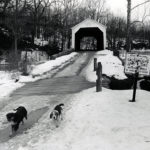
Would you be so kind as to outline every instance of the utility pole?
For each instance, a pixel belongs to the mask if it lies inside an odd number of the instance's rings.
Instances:
[[[18,36],[18,0],[16,0],[15,11],[15,16],[14,20],[15,18],[14,29],[14,46],[15,54],[17,57],[17,51],[19,50],[17,50]]]
[[[131,29],[131,0],[127,0],[127,30],[126,43],[126,48],[128,53],[131,49],[131,44],[130,46],[131,42],[131,31],[130,33]]]
[[[126,44],[126,48],[128,53],[131,49],[131,11],[132,11],[138,7],[147,3],[150,2],[150,0],[145,0],[144,2],[140,3],[132,8],[131,9],[131,5],[132,1],[131,3],[132,0],[127,0],[127,29]]]

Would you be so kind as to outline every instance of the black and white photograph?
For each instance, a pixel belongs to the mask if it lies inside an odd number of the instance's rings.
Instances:
[[[0,0],[0,150],[150,150],[150,0]]]

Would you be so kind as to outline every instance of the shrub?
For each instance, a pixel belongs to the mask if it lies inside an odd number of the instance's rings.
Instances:
[[[25,36],[21,38],[18,40],[18,49],[23,49],[21,50],[30,49],[35,49],[40,47],[37,45],[32,43],[32,38],[28,36]]]
[[[53,44],[48,44],[44,46],[41,46],[40,49],[46,52],[49,56],[59,53],[60,51],[58,46],[57,43],[51,43]]]
[[[0,48],[5,49],[6,49],[6,50],[11,48],[13,42],[13,38],[11,30],[10,30],[4,25],[0,25]]]
[[[12,51],[11,51],[7,54],[6,59],[7,63],[8,61],[8,70],[10,71],[14,70],[18,70],[19,68],[19,64],[20,58],[19,54],[17,55]]]
[[[117,79],[113,77],[112,78],[111,76],[109,85],[110,89],[116,90],[120,90],[131,89],[133,85],[134,80],[129,78],[121,80]]]
[[[140,82],[140,85],[141,89],[145,90],[150,91],[150,80],[144,80]]]

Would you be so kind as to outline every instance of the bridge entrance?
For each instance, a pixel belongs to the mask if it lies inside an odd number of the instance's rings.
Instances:
[[[80,30],[76,32],[75,37],[75,49],[78,50],[102,50],[104,49],[103,32],[96,27],[97,28],[84,28],[78,29]]]
[[[102,50],[106,48],[106,27],[103,25],[99,23],[94,20],[88,19],[87,19],[82,22],[78,24],[72,28],[72,48],[76,50],[76,51],[89,50],[97,51]]]

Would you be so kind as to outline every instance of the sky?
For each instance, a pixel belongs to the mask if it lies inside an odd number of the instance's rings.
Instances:
[[[106,2],[107,6],[111,9],[109,10],[113,12],[116,14],[121,11],[121,14],[125,15],[126,13],[126,4],[127,6],[126,0],[106,0]]]
[[[126,16],[127,12],[127,0],[106,0],[106,4],[111,11],[115,14],[123,16]],[[148,6],[150,3],[148,5],[148,2],[146,6],[144,6],[144,5],[137,8],[133,11],[132,12],[132,18],[135,19],[141,19],[142,15],[143,17],[144,11],[145,10],[147,10],[147,13],[149,13]],[[132,0],[132,8],[138,4],[143,2],[146,0]]]

